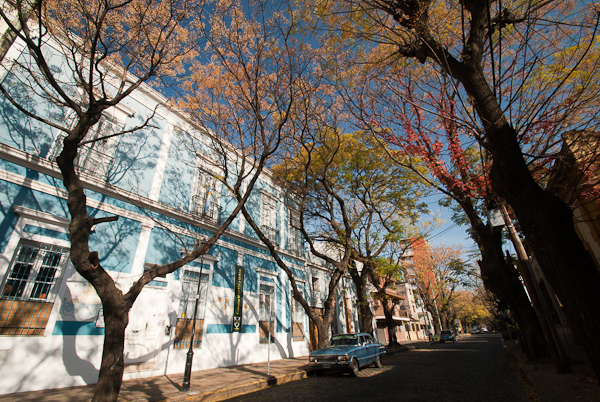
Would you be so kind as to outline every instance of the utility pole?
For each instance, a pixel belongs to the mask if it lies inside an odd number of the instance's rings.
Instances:
[[[522,268],[522,275],[529,293],[532,303],[544,332],[544,336],[548,345],[550,353],[555,363],[557,373],[561,374],[571,372],[570,364],[563,350],[555,328],[548,313],[549,307],[539,288],[539,284],[535,277],[529,257],[506,209],[505,205],[501,203],[500,208],[512,242],[516,250],[518,259]]]

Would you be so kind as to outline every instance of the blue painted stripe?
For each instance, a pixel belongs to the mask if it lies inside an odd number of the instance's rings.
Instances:
[[[206,334],[223,334],[232,332],[232,326],[229,324],[208,324],[206,330]],[[242,333],[257,333],[257,325],[242,325]]]
[[[166,288],[168,284],[164,281],[160,281],[152,280],[146,285],[148,286],[157,287]]]
[[[268,277],[260,276],[260,280],[263,281],[268,282],[275,283],[275,280],[272,278]]]
[[[74,335],[100,335],[104,336],[105,332],[104,328],[96,328],[95,322],[69,321],[57,321],[53,330],[52,335],[61,335],[65,336]]]
[[[198,268],[200,268],[201,266],[200,262],[194,261],[190,261],[187,265]],[[202,264],[203,271],[204,269],[208,270],[210,269],[210,265],[206,264]]]
[[[41,235],[61,240],[69,241],[70,237],[68,233],[56,231],[55,230],[47,229],[27,224],[24,228],[24,232],[32,234]]]

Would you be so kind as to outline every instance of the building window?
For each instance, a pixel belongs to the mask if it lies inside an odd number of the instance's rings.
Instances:
[[[213,222],[217,222],[219,217],[219,208],[218,203],[219,199],[219,195],[217,191],[217,181],[213,174],[200,167],[196,169],[196,176],[194,181],[195,187],[191,201],[190,213]]]
[[[320,278],[316,277],[312,277],[312,289],[315,296],[319,295],[321,290]]]
[[[272,336],[273,326],[274,325],[272,311],[274,307],[274,288],[273,286],[261,284],[259,290],[259,332],[260,336],[259,343],[269,343],[269,334]]]
[[[198,348],[201,344],[208,285],[209,274],[203,272],[201,275],[199,270],[194,270],[187,268],[183,270],[182,281],[182,295],[180,303],[179,316],[177,322],[175,331],[174,344],[174,349],[188,349],[190,345],[192,330],[194,330],[194,340],[193,347]],[[197,304],[196,317],[196,324],[194,329],[193,327],[194,309]],[[198,297],[198,303],[195,302]]]
[[[261,230],[268,239],[275,244],[279,244],[279,234],[276,227],[276,210],[277,200],[272,196],[264,192],[261,195]]]
[[[19,245],[7,274],[0,299],[0,335],[43,335],[52,307],[60,276],[68,258],[68,249],[56,246],[23,240]]]
[[[102,116],[97,124],[90,129],[84,141],[92,141],[79,147],[78,155],[75,161],[75,165],[78,172],[88,174],[104,180],[108,180],[112,167],[114,159],[114,155],[118,142],[118,136],[109,137],[122,131],[123,125],[112,119],[107,116]],[[57,137],[57,145],[54,152],[53,159],[56,159],[62,150],[62,145],[66,134],[62,134]]]
[[[304,253],[302,241],[302,237],[300,229],[300,216],[299,212],[291,209],[289,211],[289,250],[294,253],[303,255]]]
[[[296,300],[292,298],[292,333],[293,341],[304,341],[304,328],[303,328],[305,313],[303,308],[301,304]]]

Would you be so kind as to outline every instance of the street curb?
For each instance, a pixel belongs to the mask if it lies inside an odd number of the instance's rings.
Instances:
[[[160,400],[160,402],[166,401],[197,402],[216,402],[224,400],[249,393],[254,392],[274,386],[306,378],[313,369],[307,369],[292,373],[276,376],[271,376],[267,378],[238,385],[223,389],[204,392],[192,391],[183,395],[170,397]]]
[[[265,389],[274,386],[303,379],[314,374],[314,369],[308,367],[293,373],[290,373],[258,380],[223,389],[204,392],[192,391],[183,395],[173,396],[158,401],[162,402],[216,402]],[[386,355],[390,355],[407,352],[416,348],[409,346],[401,346],[386,351]]]
[[[507,348],[509,351],[521,373],[528,381],[531,386],[537,391],[537,386],[536,381],[534,377],[531,373],[527,366],[526,362],[522,361],[521,357],[517,355],[513,347],[519,347],[518,344],[511,345],[504,339],[502,339],[503,347]]]
[[[398,346],[400,347],[395,347],[391,349],[386,349],[386,356],[395,354],[407,352],[414,349],[414,347],[404,346]]]

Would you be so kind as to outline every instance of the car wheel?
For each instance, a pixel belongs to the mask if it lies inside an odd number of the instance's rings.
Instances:
[[[375,366],[378,368],[382,368],[383,366],[382,359],[381,361],[381,356],[379,356],[381,355],[377,356],[375,363]]]
[[[356,377],[358,376],[359,368],[358,360],[355,358],[351,361],[350,366],[350,372],[352,376]]]

